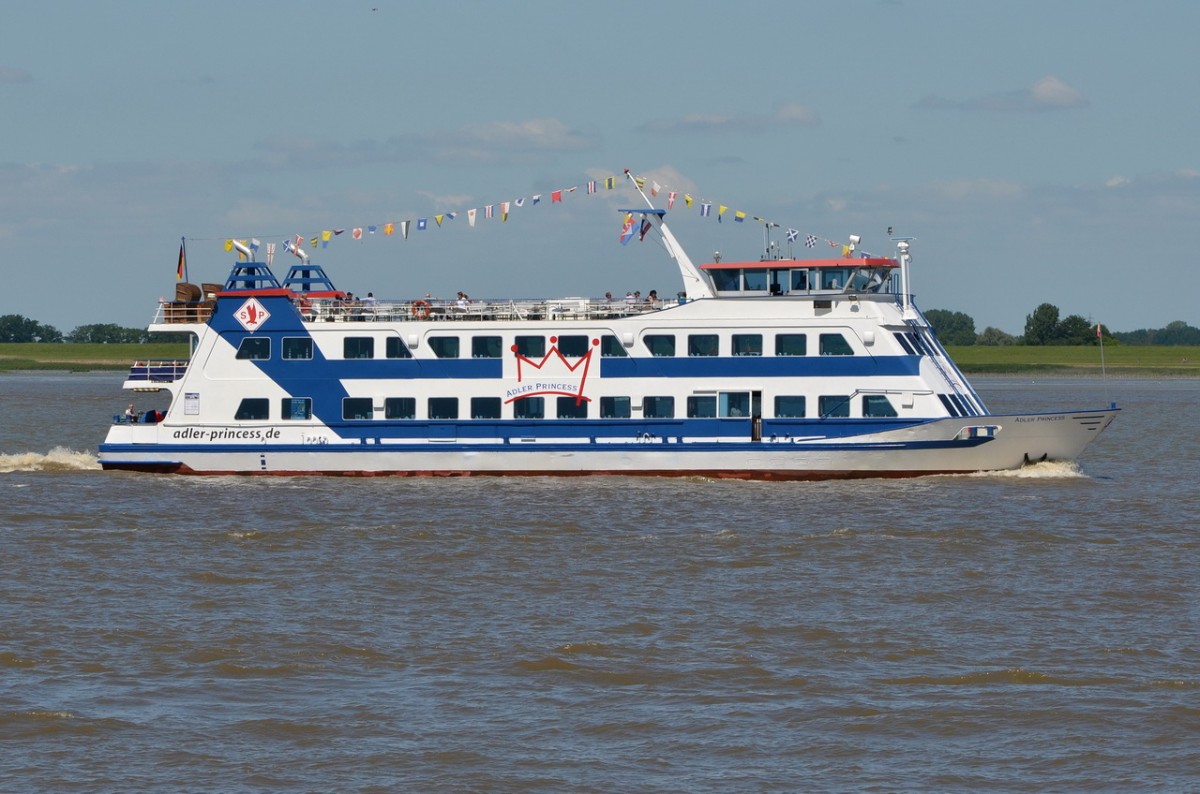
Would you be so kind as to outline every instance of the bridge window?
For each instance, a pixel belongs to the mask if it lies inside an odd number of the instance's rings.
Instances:
[[[313,342],[311,338],[304,337],[296,338],[288,338],[284,337],[282,341],[282,349],[281,353],[284,360],[309,360],[313,358]]]
[[[244,337],[240,344],[236,356],[237,359],[251,360],[266,360],[270,359],[271,350],[269,337]]]
[[[389,359],[407,359],[412,358],[411,352],[402,339],[397,337],[388,337],[385,341],[385,356]]]
[[[515,336],[516,351],[518,355],[524,356],[530,358],[541,358],[545,356],[546,348],[545,337],[541,336]]]
[[[631,417],[631,399],[627,396],[602,396],[600,399],[600,415],[602,419],[627,419]]]
[[[798,270],[794,269],[790,271],[791,275],[791,291],[807,291],[809,288],[808,270]]]
[[[818,407],[820,417],[849,417],[850,395],[823,395],[818,398]]]
[[[734,356],[761,356],[763,351],[763,339],[761,334],[732,334],[732,352]]]
[[[456,336],[431,336],[428,341],[430,348],[437,358],[458,358],[460,349],[460,339]]]
[[[846,270],[839,268],[837,269],[829,269],[821,271],[822,283],[822,289],[830,290],[831,289],[839,289],[845,284]]]
[[[820,355],[824,356],[845,355],[854,355],[854,350],[842,334],[838,333],[824,333],[819,336]]]
[[[803,418],[806,414],[806,399],[804,396],[792,395],[780,395],[775,397],[775,416],[779,418]]]
[[[713,281],[716,291],[735,291],[739,290],[740,282],[740,271],[735,269],[717,269],[709,271]]]
[[[269,400],[266,398],[246,398],[241,401],[235,415],[235,420],[265,420],[269,418]]]
[[[690,334],[688,337],[688,356],[710,357],[719,355],[719,346],[718,335],[714,334]]]
[[[311,398],[282,398],[281,403],[281,418],[284,420],[306,420],[310,419],[312,414],[311,405]]]
[[[775,338],[775,356],[806,356],[806,334],[777,334]]]
[[[564,396],[558,396],[556,405],[557,415],[558,419],[586,419],[588,415],[588,403],[584,400],[578,400],[574,397]]]
[[[764,269],[748,269],[744,271],[744,289],[747,291],[765,291],[768,289],[767,280],[767,271]]]
[[[343,355],[345,359],[372,359],[374,356],[374,339],[370,337],[346,337],[343,341]]]
[[[414,419],[416,412],[416,398],[406,397],[385,398],[384,405],[385,419]]]
[[[458,399],[453,397],[433,397],[428,399],[428,417],[432,420],[449,420],[458,419]]]
[[[472,358],[502,358],[502,338],[499,336],[476,336],[472,338]]]
[[[687,416],[690,418],[716,418],[716,397],[707,395],[694,395],[687,397]]]
[[[662,334],[647,334],[644,338],[644,343],[652,356],[661,357],[673,357],[675,354],[675,336]]]
[[[643,398],[643,416],[646,418],[661,418],[665,419],[674,418],[674,397],[670,396],[649,396]]]
[[[369,420],[373,418],[373,399],[368,397],[366,398],[343,398],[343,419],[352,420]]]
[[[498,397],[473,397],[471,400],[471,415],[472,419],[499,419],[501,415],[501,399]]]
[[[543,397],[539,396],[520,398],[514,402],[514,418],[519,419],[545,419],[545,401]]]

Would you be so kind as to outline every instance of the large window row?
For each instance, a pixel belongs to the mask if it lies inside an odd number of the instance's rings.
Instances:
[[[720,335],[713,333],[673,334],[668,333],[651,333],[643,335],[643,343],[652,357],[673,357],[681,354],[691,357],[716,357],[724,354]],[[505,354],[502,336],[496,335],[481,335],[465,338],[455,335],[430,335],[426,341],[434,356],[441,359],[472,358],[502,358]],[[809,356],[808,333],[778,333],[773,335],[773,347],[764,348],[764,333],[735,333],[730,336],[728,354],[734,356],[762,356],[768,348],[777,356]],[[854,349],[842,332],[816,333],[816,354],[823,356],[854,355]],[[343,359],[376,359],[377,338],[349,336],[343,339]],[[271,338],[248,336],[241,341],[235,357],[248,360],[269,360],[271,356]],[[592,345],[589,335],[562,335],[552,338],[559,352],[568,359],[585,356]],[[547,337],[540,335],[517,335],[512,342],[517,354],[533,359],[544,358],[548,349]],[[313,339],[308,337],[284,337],[281,342],[283,360],[309,360],[313,358]],[[408,347],[400,337],[386,337],[383,341],[384,359],[405,359],[413,357]],[[629,354],[615,335],[600,336],[600,356],[605,357],[624,357]],[[911,350],[908,338],[897,337],[906,351]]]
[[[683,415],[678,414],[675,396],[643,396],[640,417],[648,419],[699,418],[748,418],[760,412],[757,396],[749,392],[718,392],[688,396],[683,403]],[[512,402],[512,419],[587,419],[597,416],[601,419],[630,419],[636,405],[630,396],[601,396],[593,410],[588,403],[569,396],[531,396]],[[866,418],[890,418],[899,415],[889,398],[882,394],[860,395],[819,395],[812,413],[807,397],[802,395],[776,395],[773,404],[775,418],[827,418],[850,417],[852,405],[858,400],[859,416]],[[426,403],[426,417],[430,420],[503,419],[503,403],[500,397],[430,397]],[[410,397],[391,397],[383,399],[381,417],[374,397],[347,397],[342,399],[342,420],[412,420],[417,418],[417,399]],[[305,397],[287,397],[280,401],[280,418],[288,422],[312,419],[312,399]],[[234,418],[246,421],[259,421],[271,419],[268,398],[246,398],[241,401]]]

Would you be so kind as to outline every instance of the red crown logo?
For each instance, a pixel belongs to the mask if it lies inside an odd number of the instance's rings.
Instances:
[[[577,405],[590,399],[583,394],[593,354],[600,343],[598,339],[591,339],[591,348],[572,362],[557,347],[558,336],[551,336],[549,340],[551,345],[545,355],[539,360],[520,354],[515,343],[511,348],[517,363],[517,382],[524,382],[525,377],[540,378],[531,389],[509,398],[506,403],[527,397],[541,395],[557,395],[574,397]],[[559,373],[565,380],[555,380],[554,373]],[[526,367],[531,368],[534,372],[526,372]],[[574,377],[579,377],[576,384]]]

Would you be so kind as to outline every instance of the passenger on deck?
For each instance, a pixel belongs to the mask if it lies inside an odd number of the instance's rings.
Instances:
[[[658,302],[658,298],[656,290],[651,290],[648,294],[646,299],[648,304],[654,305]]]
[[[124,417],[127,424],[134,424],[137,420],[137,414],[134,409],[134,405],[130,403],[124,413]]]

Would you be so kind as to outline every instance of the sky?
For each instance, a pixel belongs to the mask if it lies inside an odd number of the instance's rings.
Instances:
[[[564,2],[249,1],[0,2],[0,315],[19,314],[68,332],[87,323],[144,327],[162,296],[173,297],[179,241],[186,237],[190,281],[223,282],[233,261],[224,240],[258,238],[263,244],[346,229],[310,254],[340,289],[397,299],[468,292],[474,298],[591,296],[635,290],[670,295],[682,287],[675,266],[652,237],[620,246],[621,208],[641,206],[627,187],[588,195],[586,183],[631,170],[679,196],[666,221],[694,261],[758,260],[765,248],[764,218],[786,254],[785,230],[801,234],[789,252],[798,258],[830,255],[826,242],[858,234],[864,252],[892,254],[888,232],[912,238],[912,290],[920,307],[965,312],[984,327],[1022,334],[1026,317],[1045,302],[1118,331],[1200,321],[1196,236],[1200,226],[1199,3],[1187,1],[1045,0],[931,0]],[[468,224],[466,211],[511,201],[509,216]],[[430,228],[385,237],[382,224],[422,218]],[[699,214],[702,202],[729,208],[721,223]],[[279,251],[273,267],[281,277],[294,259]],[[553,190],[573,188],[560,204],[548,201]],[[822,239],[814,250],[800,244],[809,233]],[[352,228],[378,227],[352,241]]]

